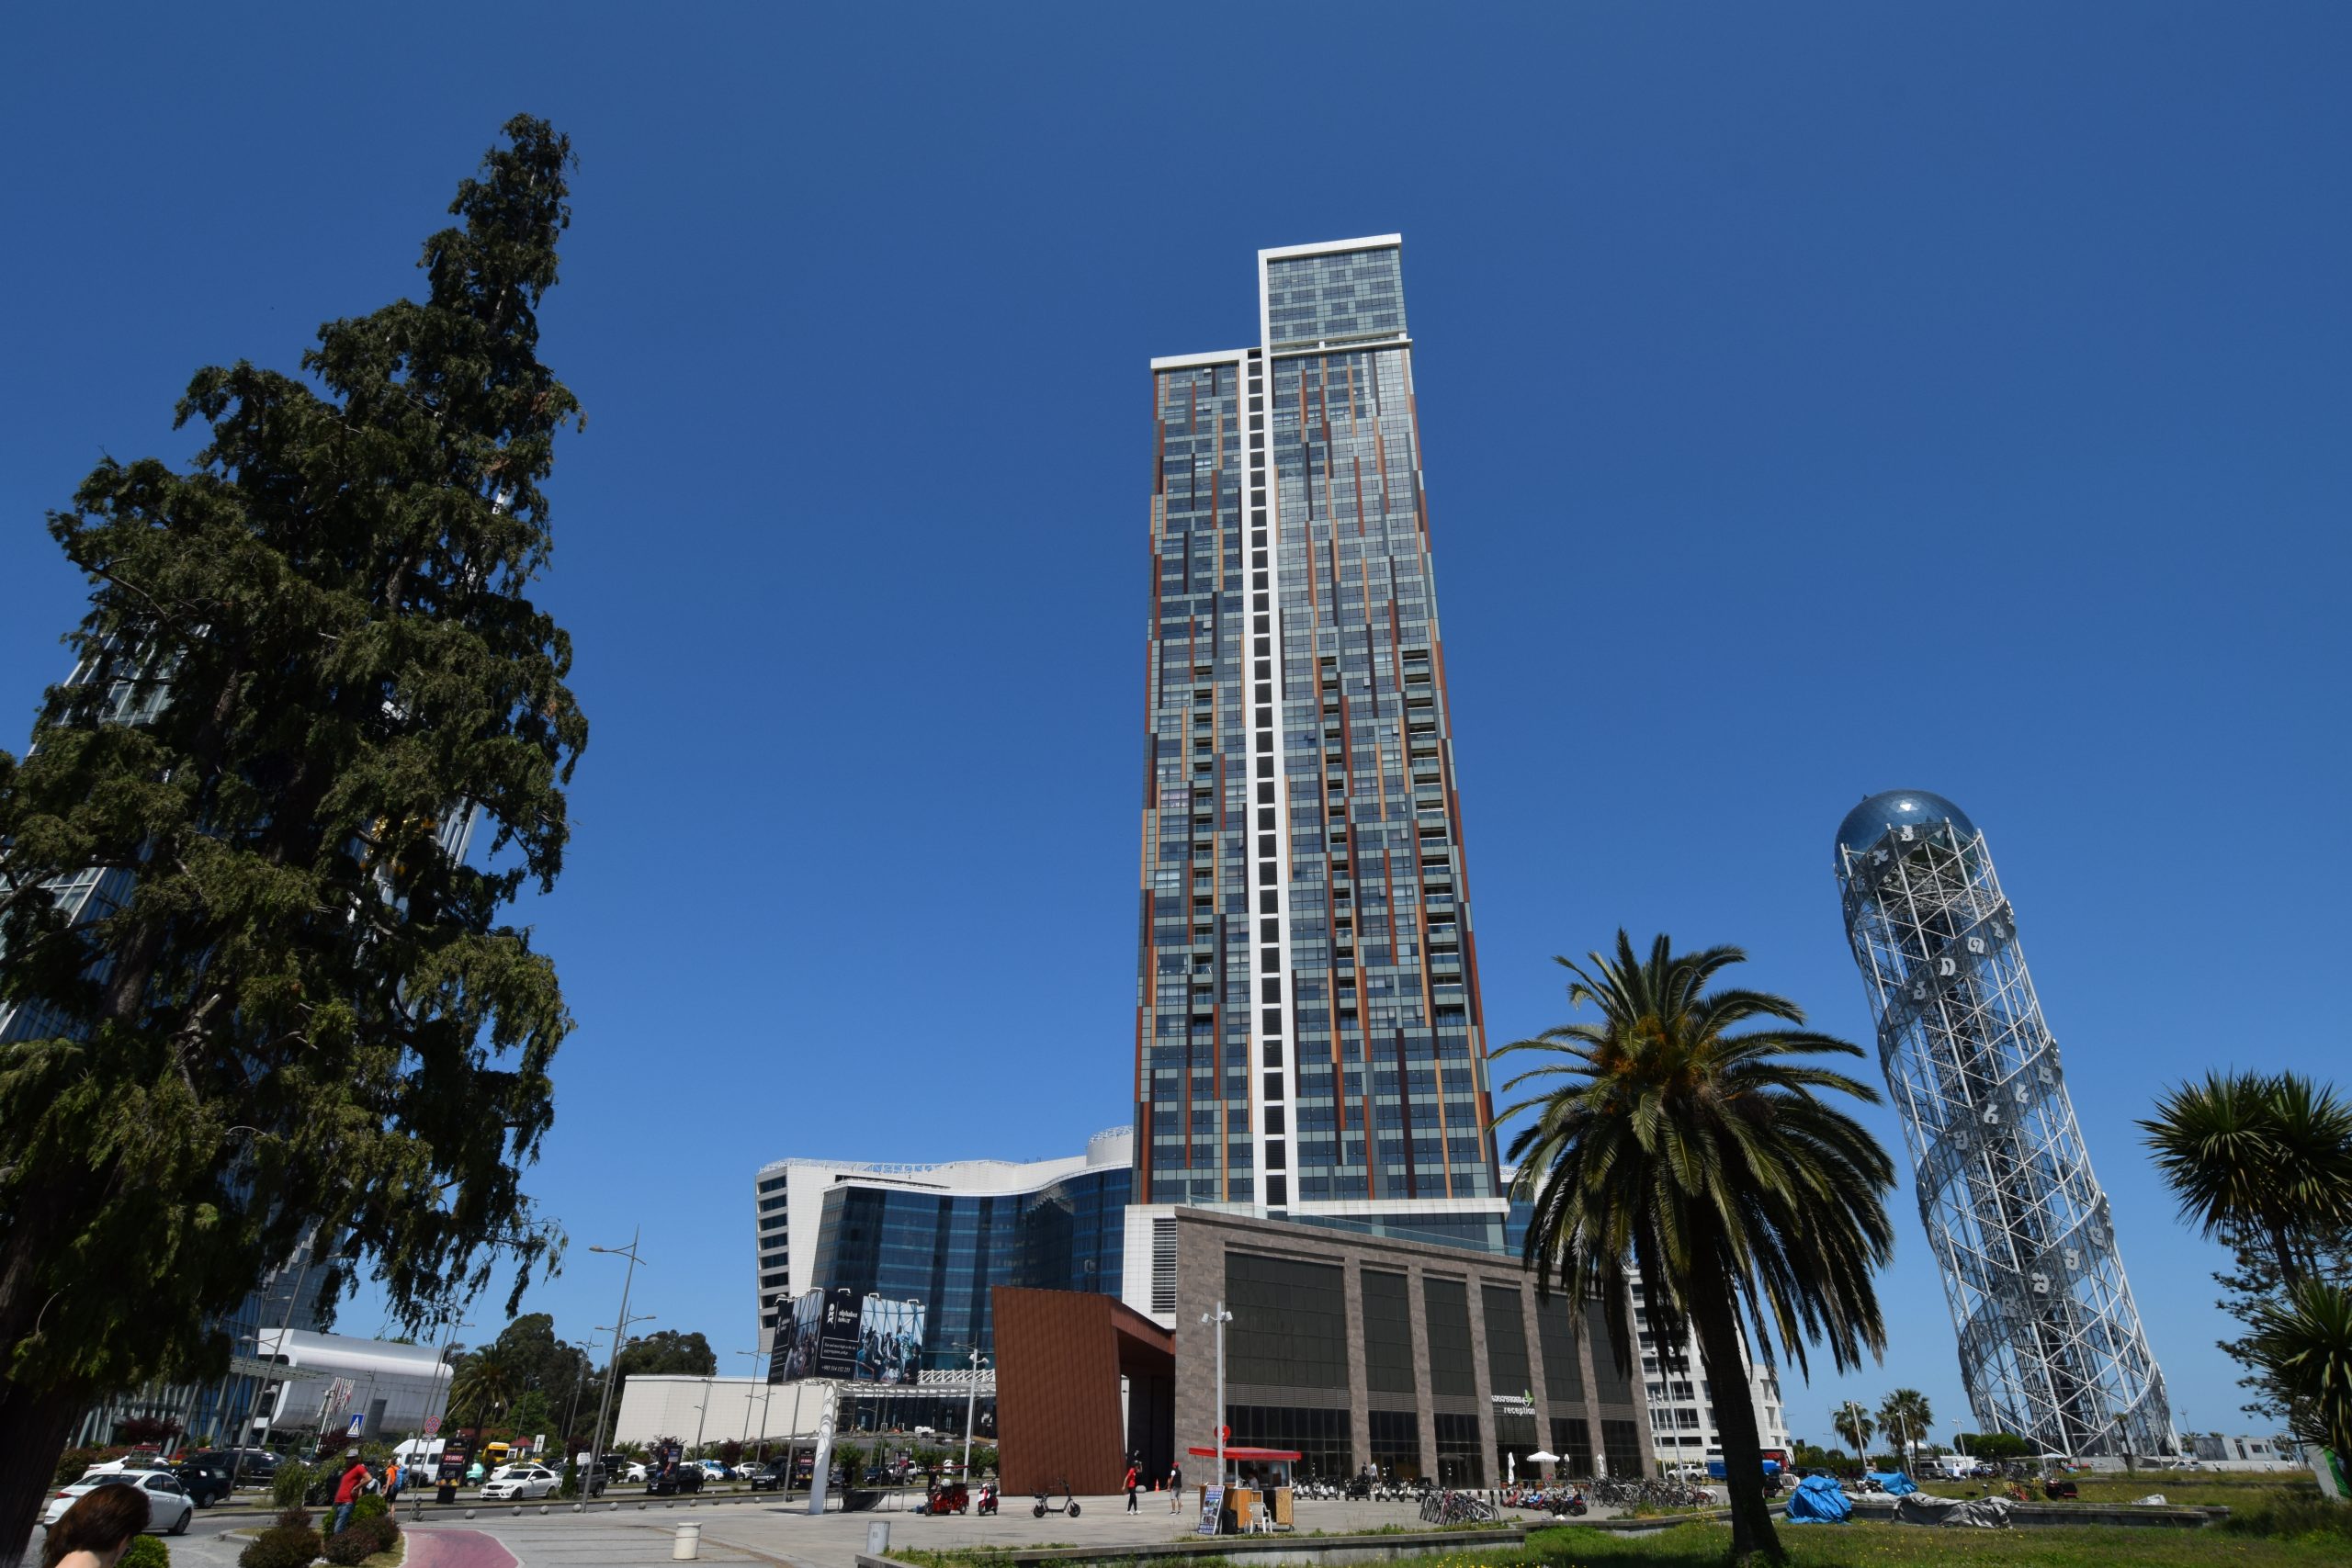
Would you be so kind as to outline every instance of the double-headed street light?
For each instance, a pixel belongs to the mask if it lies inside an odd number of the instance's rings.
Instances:
[[[560,1439],[568,1449],[573,1439],[580,1396],[584,1382],[584,1377],[576,1373],[573,1379],[572,1396],[569,1405],[563,1431]],[[564,1347],[582,1351],[582,1370],[593,1369],[593,1345],[589,1340],[577,1341],[562,1341]]]
[[[986,1360],[975,1345],[969,1352],[970,1370],[967,1389],[967,1406],[964,1435],[962,1476],[966,1483],[969,1484],[972,1436],[976,1412],[977,1390],[980,1371]]]
[[[605,1449],[605,1434],[614,1386],[617,1374],[617,1359],[625,1333],[632,1320],[628,1312],[629,1294],[635,1268],[642,1261],[638,1255],[640,1231],[633,1228],[632,1240],[626,1248],[589,1247],[592,1253],[622,1256],[628,1259],[619,1313],[613,1329],[614,1337],[613,1350],[600,1403],[600,1411],[592,1450],[592,1461],[600,1460]],[[635,1321],[650,1321],[650,1314]]]

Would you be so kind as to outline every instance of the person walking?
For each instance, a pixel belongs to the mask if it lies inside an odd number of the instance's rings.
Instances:
[[[1170,1494],[1170,1513],[1174,1514],[1180,1513],[1182,1487],[1181,1466],[1172,1464],[1168,1478],[1168,1486]]]
[[[46,1532],[40,1559],[41,1568],[114,1568],[130,1543],[151,1523],[150,1506],[145,1493],[136,1486],[109,1484],[97,1486],[76,1500]]]
[[[1137,1495],[1139,1480],[1139,1466],[1131,1461],[1126,1470],[1124,1483],[1126,1495],[1126,1512],[1132,1514],[1139,1511]]]
[[[388,1465],[384,1479],[385,1494],[389,1504],[396,1505],[403,1479],[402,1470],[400,1462],[396,1457]]]
[[[334,1499],[334,1505],[329,1536],[341,1533],[346,1526],[357,1498],[371,1478],[368,1468],[355,1448],[347,1452],[351,1464],[338,1480]]]

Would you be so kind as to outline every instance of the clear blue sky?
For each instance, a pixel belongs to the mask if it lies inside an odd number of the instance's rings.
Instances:
[[[416,246],[508,114],[544,114],[576,138],[582,168],[544,352],[591,412],[559,460],[552,604],[573,633],[594,737],[573,795],[577,844],[558,893],[523,911],[560,963],[581,1026],[559,1059],[560,1117],[531,1185],[576,1243],[563,1277],[530,1295],[573,1336],[612,1314],[619,1269],[582,1249],[646,1227],[639,1303],[730,1350],[753,1343],[752,1173],[774,1156],[1057,1156],[1129,1115],[1149,443],[1147,357],[1247,342],[1260,246],[1402,231],[1485,996],[1498,1042],[1565,1017],[1551,953],[1601,945],[1618,926],[1750,949],[1748,981],[1798,997],[1829,1030],[1869,1035],[1829,874],[1832,829],[1862,793],[1904,785],[1949,794],[1990,834],[2176,1406],[2198,1427],[2242,1429],[2204,1246],[2177,1228],[2131,1126],[2165,1082],[2232,1062],[2345,1076],[2346,702],[2352,333],[2352,12],[2338,5],[2100,6],[457,6],[20,9],[1,63],[0,744],[18,745],[83,592],[40,526],[101,453],[187,455],[168,409],[196,367],[242,356],[289,368],[317,323],[416,288]],[[1909,1382],[1932,1394],[1940,1435],[1965,1422],[1948,1321],[1904,1173],[1886,1366],[1791,1391],[1798,1428],[1822,1436],[1834,1401]]]

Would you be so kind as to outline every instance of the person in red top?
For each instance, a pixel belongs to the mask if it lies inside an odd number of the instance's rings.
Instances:
[[[356,1449],[346,1453],[352,1462],[338,1481],[334,1494],[334,1506],[330,1535],[338,1534],[345,1528],[361,1490],[372,1477],[367,1464],[359,1458]]]
[[[1136,1465],[1131,1462],[1126,1471],[1124,1482],[1126,1496],[1126,1512],[1135,1513],[1138,1511],[1137,1491],[1140,1473]]]

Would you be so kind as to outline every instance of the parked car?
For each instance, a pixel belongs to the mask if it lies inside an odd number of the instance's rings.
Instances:
[[[484,1500],[524,1499],[553,1495],[560,1487],[560,1475],[546,1467],[530,1464],[511,1464],[500,1467],[497,1474],[483,1485],[480,1495]]]
[[[706,1472],[697,1465],[687,1461],[667,1465],[660,1471],[650,1474],[646,1483],[647,1493],[653,1495],[693,1495],[701,1491],[707,1479]]]
[[[196,1507],[204,1508],[227,1498],[231,1492],[226,1457],[198,1455],[184,1461],[174,1468],[172,1472],[182,1483]]]
[[[150,1513],[147,1533],[186,1534],[197,1506],[176,1476],[167,1470],[132,1470],[93,1474],[55,1491],[44,1510],[41,1522],[45,1527],[55,1524],[74,1501],[101,1485],[126,1485],[138,1487],[146,1494]]]
[[[707,1479],[713,1482],[725,1482],[736,1479],[736,1472],[724,1462],[717,1460],[706,1459],[696,1461],[703,1470]]]
[[[754,1492],[762,1490],[785,1490],[789,1486],[790,1466],[787,1461],[779,1459],[749,1469],[746,1474],[750,1489]]]

